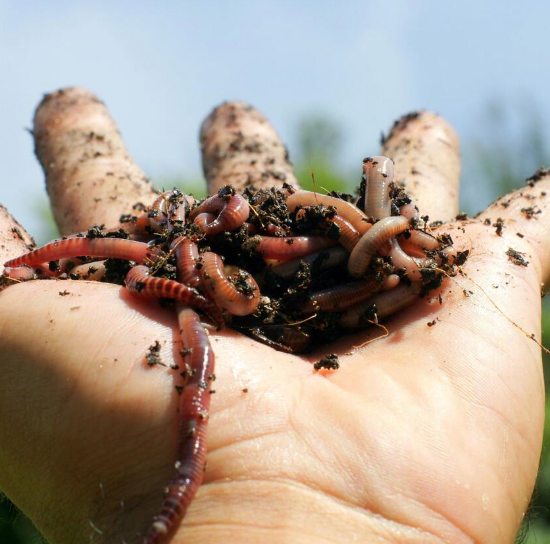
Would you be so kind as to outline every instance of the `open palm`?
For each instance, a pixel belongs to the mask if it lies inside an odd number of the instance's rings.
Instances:
[[[532,185],[494,204],[476,220],[448,223],[442,228],[452,236],[456,247],[472,251],[461,276],[446,280],[441,289],[385,323],[390,335],[366,344],[384,332],[379,328],[348,336],[305,357],[281,353],[230,330],[211,333],[218,375],[209,423],[208,458],[205,479],[174,542],[411,543],[511,543],[530,500],[540,455],[544,410],[544,390],[540,348],[530,335],[540,339],[540,290],[550,263],[548,196],[550,177],[542,171]],[[135,300],[119,286],[89,282],[45,281],[14,285],[0,293],[0,488],[32,519],[51,544],[95,542],[139,542],[162,501],[163,488],[171,477],[175,447],[178,373],[170,369],[181,347],[174,311]],[[47,97],[37,111],[34,134],[56,217],[63,234],[85,229],[95,222],[112,225],[138,201],[148,205],[156,196],[131,160],[102,104],[83,89],[69,89]],[[268,185],[295,180],[275,132],[256,111],[242,104],[225,104],[206,120],[202,135],[205,171],[211,193],[229,180],[238,186],[249,179]],[[459,170],[457,137],[440,117],[425,113],[404,119],[391,133],[382,151],[396,161],[396,179],[405,179],[421,210],[433,219],[450,220],[456,214]],[[26,251],[22,231],[4,209],[0,209],[0,262]],[[315,372],[311,363],[331,351],[339,354],[341,367],[336,372]],[[149,347],[159,341],[163,365],[148,366],[144,357]],[[506,253],[510,248],[523,254],[528,266],[516,265]],[[493,227],[497,218],[504,218],[503,229]],[[245,144],[233,145],[237,135]],[[530,207],[542,213],[521,212]]]

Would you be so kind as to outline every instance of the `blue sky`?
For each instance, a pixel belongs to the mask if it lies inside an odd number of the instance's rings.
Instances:
[[[340,162],[348,167],[376,151],[380,132],[386,130],[396,117],[413,109],[427,108],[442,114],[453,124],[465,144],[483,133],[481,114],[488,101],[498,99],[507,104],[535,104],[546,126],[550,117],[550,71],[548,27],[550,19],[550,2],[407,1],[233,1],[79,2],[0,1],[0,65],[2,69],[0,152],[5,171],[0,179],[0,200],[36,235],[41,223],[33,218],[33,205],[44,193],[43,175],[32,155],[32,141],[24,127],[30,126],[33,110],[44,93],[66,85],[80,84],[96,92],[109,106],[135,159],[154,179],[172,175],[195,176],[201,171],[196,134],[202,119],[217,104],[230,98],[250,101],[267,115],[293,151],[297,121],[306,114],[322,112],[340,123],[346,136]]]

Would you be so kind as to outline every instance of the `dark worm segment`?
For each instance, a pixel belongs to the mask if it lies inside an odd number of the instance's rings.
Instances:
[[[179,327],[184,347],[190,349],[185,357],[187,365],[187,381],[180,398],[178,419],[179,423],[178,438],[174,477],[170,483],[160,513],[156,516],[143,544],[159,544],[168,541],[178,529],[182,520],[202,481],[206,459],[206,432],[211,397],[210,386],[214,378],[214,355],[206,333],[198,315],[191,309],[178,303],[177,307]]]

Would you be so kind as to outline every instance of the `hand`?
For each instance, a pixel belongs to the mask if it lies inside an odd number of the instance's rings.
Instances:
[[[358,348],[381,333],[379,328],[346,337],[305,357],[275,351],[229,329],[210,336],[217,359],[217,379],[209,425],[209,453],[205,479],[173,543],[341,543],[357,542],[412,543],[511,543],[530,500],[540,455],[544,412],[544,392],[540,347],[540,288],[549,275],[550,257],[550,175],[542,173],[536,183],[495,203],[474,220],[455,222],[459,177],[458,144],[453,130],[439,117],[424,112],[395,126],[382,151],[396,160],[396,179],[404,179],[422,214],[445,221],[457,248],[472,250],[461,277],[446,280],[441,290],[384,323],[390,335]],[[34,522],[50,544],[101,542],[138,542],[160,507],[163,490],[172,472],[176,433],[177,373],[164,366],[149,367],[144,361],[148,348],[159,340],[164,364],[173,363],[179,340],[174,311],[132,299],[120,286],[92,282],[36,281],[11,286],[0,293],[0,487]],[[62,234],[86,229],[93,223],[112,225],[138,201],[149,205],[155,197],[147,180],[132,162],[104,106],[83,89],[70,89],[48,96],[37,109],[34,131],[38,155],[45,169],[52,206]],[[215,110],[203,125],[203,159],[210,193],[229,181],[239,186],[250,176],[269,185],[280,182],[272,172],[284,172],[288,182],[296,182],[275,132],[256,111],[239,104],[226,104]],[[26,251],[28,239],[3,207],[0,211],[0,262]],[[333,373],[316,373],[310,363],[331,352],[339,353],[341,368]],[[235,139],[238,129],[252,146],[233,146],[233,153],[221,155]],[[522,253],[529,266],[514,265],[505,252],[510,248]],[[530,218],[519,210],[532,206],[542,211]],[[488,223],[503,218],[502,236]],[[266,168],[262,162],[269,156],[276,160]]]

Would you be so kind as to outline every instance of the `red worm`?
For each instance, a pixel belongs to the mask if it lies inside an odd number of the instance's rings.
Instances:
[[[206,433],[211,394],[210,385],[214,377],[214,366],[215,358],[206,333],[197,314],[191,309],[177,302],[178,321],[183,344],[189,353],[185,356],[188,367],[187,381],[180,397],[178,415],[178,441],[175,468],[175,474],[170,483],[159,515],[157,515],[144,540],[144,544],[159,544],[167,542],[177,530],[202,481],[206,459]]]
[[[309,191],[299,190],[289,196],[286,201],[289,211],[293,211],[299,206],[305,207],[308,206],[313,206],[321,204],[326,207],[333,206],[336,208],[338,214],[352,225],[360,234],[364,234],[371,226],[365,214],[358,209],[355,205],[338,198]]]
[[[373,225],[371,229],[366,232],[351,253],[348,263],[348,270],[351,275],[356,278],[363,276],[367,269],[373,256],[382,245],[398,234],[406,230],[409,226],[409,221],[406,217],[396,216],[382,219]]]
[[[205,200],[190,213],[190,219],[194,220],[198,215],[206,212],[210,213],[219,212],[217,218],[209,224],[201,225],[202,229],[209,237],[225,231],[232,231],[238,228],[248,219],[250,211],[248,201],[239,195],[235,194],[227,199],[217,196],[210,197]]]
[[[378,319],[382,319],[399,311],[410,305],[419,295],[422,287],[420,283],[416,282],[409,285],[402,284],[393,289],[386,291],[380,293],[368,300],[350,308],[340,315],[340,325],[345,328],[355,328],[364,327],[369,325],[369,320],[373,317],[367,317],[366,313],[374,307],[376,308],[375,317]]]
[[[303,310],[304,313],[313,313],[317,311],[339,312],[370,297],[379,290],[381,289],[382,285],[372,278],[366,280],[347,283],[312,293],[308,298]]]
[[[393,265],[398,269],[404,269],[407,276],[411,281],[421,281],[422,279],[420,268],[426,267],[431,261],[426,257],[421,258],[419,257],[413,257],[409,255],[400,247],[400,243],[395,239],[391,241],[392,247],[390,254]]]
[[[195,217],[194,222],[205,233],[208,228],[208,226],[214,222],[216,218],[215,214],[207,212],[199,214]]]
[[[150,227],[156,232],[162,232],[164,229],[173,230],[174,226],[185,222],[186,210],[190,204],[187,196],[180,193],[179,191],[174,190],[165,192],[158,197],[152,205],[148,216]]]
[[[387,157],[379,156],[365,159],[363,163],[363,173],[366,181],[365,196],[365,212],[367,217],[379,220],[390,216],[391,212],[390,185],[393,181],[394,174],[393,161]]]
[[[194,289],[176,281],[163,278],[151,277],[149,267],[141,265],[132,268],[127,274],[126,279],[126,286],[129,292],[138,297],[147,299],[156,298],[165,298],[177,300],[195,308],[198,308],[208,312],[214,307],[213,303],[209,301]]]
[[[177,277],[179,282],[194,288],[198,288],[201,282],[200,276],[196,267],[199,256],[199,251],[196,243],[188,239],[182,237],[178,237],[171,243],[171,250],[175,250],[177,265]]]
[[[336,246],[326,250],[310,254],[300,258],[287,261],[272,267],[271,271],[277,275],[286,278],[292,277],[299,269],[301,263],[312,264],[319,267],[318,270],[323,270],[337,266],[345,261],[349,255],[345,248],[341,246]]]
[[[400,237],[400,241],[399,242],[402,248],[408,253],[415,255],[425,255],[424,250],[433,251],[445,245],[435,237],[426,232],[417,230],[411,230],[409,238]],[[456,249],[451,246],[443,248],[441,251],[449,258],[456,258],[457,253]]]
[[[250,274],[236,267],[227,267],[228,275],[224,270],[223,260],[217,254],[210,252],[205,252],[202,256],[201,266],[199,270],[201,277],[203,286],[208,295],[220,306],[232,314],[240,316],[248,315],[254,312],[258,305],[260,300],[260,290],[257,284]],[[242,280],[245,284],[247,293],[244,293],[238,290],[235,284],[237,280]]]
[[[121,259],[141,263],[150,258],[154,252],[159,252],[145,243],[125,239],[107,238],[87,238],[83,237],[54,241],[38,249],[32,251],[24,255],[6,262],[4,266],[15,267],[22,265],[36,265],[60,259],[81,256]]]
[[[347,251],[351,252],[362,236],[357,231],[347,220],[337,215],[331,220],[340,227],[340,237],[338,241]]]
[[[257,235],[251,238],[245,243],[260,253],[266,259],[271,259],[283,261],[300,258],[312,253],[315,253],[333,246],[337,244],[337,241],[327,238],[319,236],[273,237],[266,237]]]

